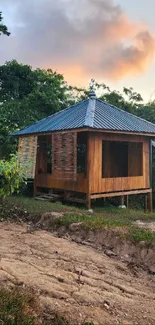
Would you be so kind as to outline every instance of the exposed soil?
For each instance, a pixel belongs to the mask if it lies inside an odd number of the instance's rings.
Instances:
[[[5,223],[0,223],[0,279],[1,283],[10,286],[14,285],[30,287],[37,292],[41,304],[48,309],[49,313],[57,312],[71,321],[75,322],[92,321],[96,324],[104,325],[119,324],[137,324],[144,325],[155,324],[155,277],[140,269],[133,268],[117,259],[108,257],[103,251],[98,251],[91,247],[86,246],[73,242],[69,239],[59,238],[55,235],[42,230],[29,232],[26,225],[21,225]]]
[[[129,263],[133,263],[139,267],[143,267],[144,269],[153,272],[155,275],[155,244],[148,241],[136,241],[127,239],[129,234],[129,227],[103,227],[95,229],[96,228],[88,228],[84,226],[83,222],[78,222],[70,224],[68,227],[64,226],[60,226],[56,227],[57,220],[65,215],[65,213],[61,212],[44,213],[39,221],[33,228],[38,227],[41,229],[54,232],[52,231],[57,228],[57,236],[73,240],[77,243],[86,245],[95,248],[104,252],[108,250],[108,255],[112,256],[116,256],[122,260]],[[133,224],[138,228],[147,229],[154,233],[155,222],[144,222],[138,221]]]
[[[124,262],[133,263],[139,267],[141,267],[146,270],[153,270],[155,275],[155,244],[147,242],[135,242],[127,239],[125,235],[129,231],[125,227],[119,228],[120,227],[110,228],[104,228],[100,230],[86,230],[81,223],[70,224],[68,232],[65,227],[61,227],[57,232],[58,236],[62,237],[69,238],[77,243],[83,244],[97,249],[103,252],[108,251],[110,256],[116,256],[120,259],[124,261]]]

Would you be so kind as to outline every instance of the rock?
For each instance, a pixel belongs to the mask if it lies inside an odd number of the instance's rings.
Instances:
[[[93,209],[89,209],[88,212],[91,214],[93,214]]]
[[[130,258],[128,254],[124,254],[126,255],[121,256],[121,260],[124,261],[128,261],[129,259]]]
[[[149,273],[153,275],[155,275],[155,264],[154,264],[148,268]]]
[[[73,231],[73,232],[81,229],[81,227],[83,223],[84,222],[81,222],[77,223],[73,223],[69,225],[69,230]]]
[[[108,311],[109,309],[110,308],[108,304],[104,303],[104,306]]]
[[[45,213],[42,215],[42,217],[44,220],[50,218],[56,219],[57,218],[63,217],[64,213],[60,212],[52,212],[48,213],[49,212]]]
[[[126,206],[124,205],[118,205],[120,206],[118,208],[122,209],[126,209]]]
[[[54,224],[54,222],[55,220],[64,216],[64,213],[60,212],[46,212],[48,213],[44,213],[41,218],[39,222],[38,221],[37,226],[44,226],[48,228],[49,227],[53,224]]]
[[[140,228],[148,229],[153,233],[155,233],[155,222],[144,221],[138,220],[133,223],[133,224],[139,227]]]
[[[112,251],[107,249],[108,250],[103,251],[105,252],[103,253],[109,257],[113,257],[118,256]]]

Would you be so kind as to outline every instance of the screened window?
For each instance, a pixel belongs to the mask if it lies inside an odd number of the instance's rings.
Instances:
[[[102,178],[110,178],[123,177],[142,176],[143,174],[143,143],[123,142],[107,141],[103,141],[102,144]]]

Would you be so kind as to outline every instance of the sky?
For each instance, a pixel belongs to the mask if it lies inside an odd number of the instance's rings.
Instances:
[[[15,58],[20,63],[28,64],[35,68],[49,68],[63,74],[68,83],[77,86],[88,86],[91,78],[93,78],[98,82],[103,82],[113,89],[121,90],[124,87],[133,87],[135,91],[140,92],[146,101],[151,98],[155,99],[155,21],[154,17],[155,7],[155,0],[149,0],[52,0],[0,0],[0,9],[3,13],[4,21],[7,25],[11,33],[11,37],[1,36],[0,59],[0,65]]]

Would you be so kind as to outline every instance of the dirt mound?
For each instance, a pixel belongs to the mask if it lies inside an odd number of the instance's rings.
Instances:
[[[134,221],[134,225],[135,225],[140,228],[149,230],[153,233],[155,233],[155,222],[146,222],[138,220],[135,222]]]
[[[40,220],[39,221],[36,225],[36,227],[45,228],[43,229],[47,230],[51,229],[54,225],[56,220],[64,216],[64,213],[62,212],[47,212],[42,215]]]
[[[21,226],[14,224],[0,223],[0,281],[6,285],[10,286],[19,285],[17,286],[31,287],[37,294],[42,305],[48,309],[49,313],[57,312],[71,321],[75,322],[92,321],[96,324],[104,325],[113,324],[155,324],[155,318],[154,301],[155,299],[155,278],[141,270],[136,272],[132,268],[128,268],[126,264],[107,256],[102,252],[98,252],[93,248],[75,243],[63,238],[58,238],[52,234],[41,230],[28,234],[26,226]]]

